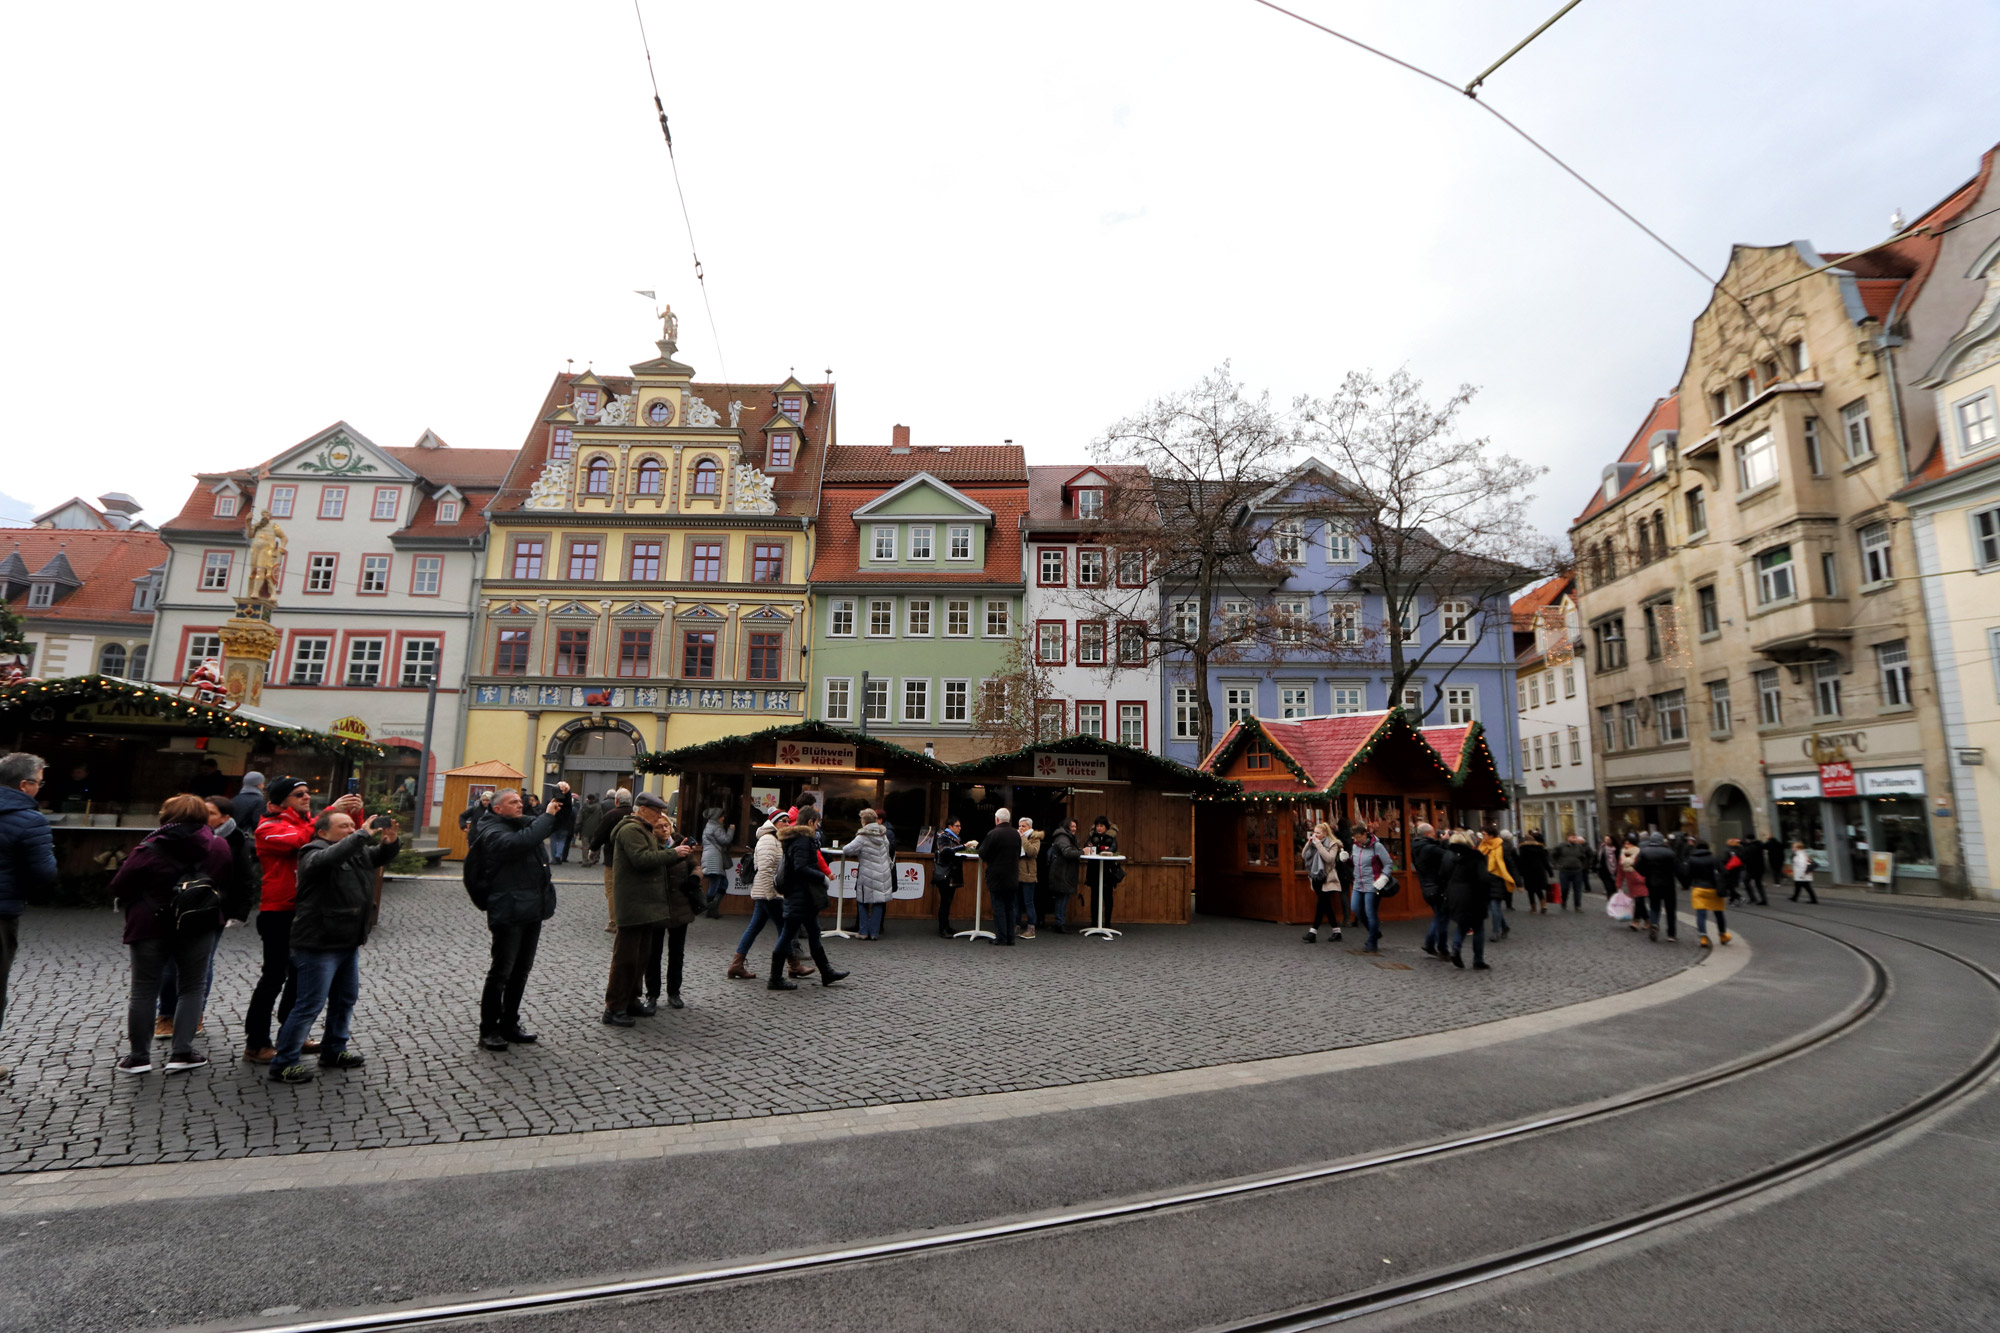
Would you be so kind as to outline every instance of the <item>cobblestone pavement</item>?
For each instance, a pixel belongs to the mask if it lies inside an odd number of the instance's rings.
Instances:
[[[781,993],[722,976],[744,919],[698,920],[689,932],[685,1008],[619,1030],[598,1023],[610,949],[596,876],[562,884],[563,907],[546,928],[522,1018],[543,1042],[496,1055],[474,1045],[488,933],[454,879],[392,882],[380,928],[364,951],[354,1042],[368,1068],[296,1088],[269,1085],[262,1068],[241,1063],[240,1016],[255,974],[256,934],[230,929],[218,956],[204,1044],[215,1065],[190,1074],[117,1075],[128,981],[116,914],[38,910],[24,918],[0,1056],[18,1069],[0,1102],[10,1132],[0,1143],[0,1172],[329,1151],[686,1123],[1011,1091],[1288,1055],[1405,1037],[1571,1004],[1651,983],[1695,961],[1693,943],[1649,945],[1606,920],[1600,898],[1582,914],[1519,917],[1511,939],[1489,947],[1490,973],[1462,972],[1423,956],[1417,922],[1387,926],[1382,959],[1356,957],[1355,944],[1303,946],[1298,928],[1204,917],[1191,927],[1135,927],[1112,943],[1046,932],[1002,955],[986,944],[939,940],[929,922],[894,920],[882,942],[828,941],[837,965],[854,971],[846,984]]]

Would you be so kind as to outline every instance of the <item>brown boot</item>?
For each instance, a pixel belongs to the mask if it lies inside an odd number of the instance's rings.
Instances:
[[[787,971],[792,978],[801,978],[814,975],[816,969],[814,964],[796,956],[787,958]]]
[[[746,968],[746,956],[740,952],[733,956],[725,976],[730,979],[757,979],[755,975]]]

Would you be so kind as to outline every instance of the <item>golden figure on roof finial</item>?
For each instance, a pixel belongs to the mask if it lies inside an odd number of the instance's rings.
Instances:
[[[663,335],[662,341],[672,348],[677,345],[678,327],[678,318],[673,314],[670,303],[663,306],[659,313],[659,317],[662,321]]]

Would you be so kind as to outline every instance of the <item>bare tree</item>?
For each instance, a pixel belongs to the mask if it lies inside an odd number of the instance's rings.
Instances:
[[[1506,594],[1562,566],[1556,544],[1537,533],[1527,515],[1534,482],[1548,470],[1494,450],[1487,439],[1460,436],[1457,421],[1476,391],[1467,384],[1437,403],[1424,398],[1422,382],[1399,370],[1385,379],[1366,372],[1350,373],[1339,390],[1326,399],[1301,398],[1296,404],[1302,438],[1333,470],[1309,511],[1351,534],[1362,554],[1351,587],[1383,597],[1391,702],[1400,701],[1410,681],[1429,666],[1433,691],[1419,712],[1427,716],[1443,698],[1444,681],[1491,632],[1507,644],[1511,622],[1491,619],[1510,610]],[[1484,626],[1465,622],[1483,611],[1490,617]]]
[[[1060,737],[1045,735],[1040,724],[1039,707],[1042,700],[1056,697],[1049,669],[1037,659],[1032,643],[1033,625],[1024,625],[1011,643],[1005,669],[982,682],[981,693],[973,707],[972,732],[991,743],[995,752],[1010,752]]]
[[[1143,635],[1145,658],[1184,653],[1191,667],[1199,715],[1199,746],[1205,755],[1216,739],[1208,687],[1210,667],[1242,658],[1254,645],[1275,643],[1284,632],[1270,595],[1286,574],[1256,524],[1244,522],[1254,501],[1284,476],[1301,443],[1292,423],[1272,408],[1268,394],[1247,395],[1225,363],[1187,391],[1162,397],[1110,427],[1090,448],[1099,464],[1126,465],[1108,501],[1107,528],[1118,532],[1118,560],[1143,562],[1138,580],[1111,578],[1091,599],[1119,633]],[[1125,585],[1135,582],[1163,591],[1157,611],[1141,616],[1142,589]],[[1114,635],[1113,661],[1129,656]]]

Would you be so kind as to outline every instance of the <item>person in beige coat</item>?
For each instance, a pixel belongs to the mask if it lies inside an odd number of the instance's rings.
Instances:
[[[1018,939],[1035,939],[1036,899],[1039,887],[1039,872],[1040,856],[1045,836],[1043,832],[1035,829],[1031,818],[1023,816],[1016,823],[1023,847],[1019,863],[1019,924]]]
[[[756,830],[753,854],[754,876],[749,890],[753,906],[751,918],[738,941],[726,974],[731,979],[761,979],[746,966],[747,954],[767,924],[782,930],[783,898],[776,886],[776,875],[784,852],[777,832],[793,823],[789,812],[777,811]],[[796,949],[788,961],[788,973],[795,978],[813,975],[815,966],[798,956]]]

